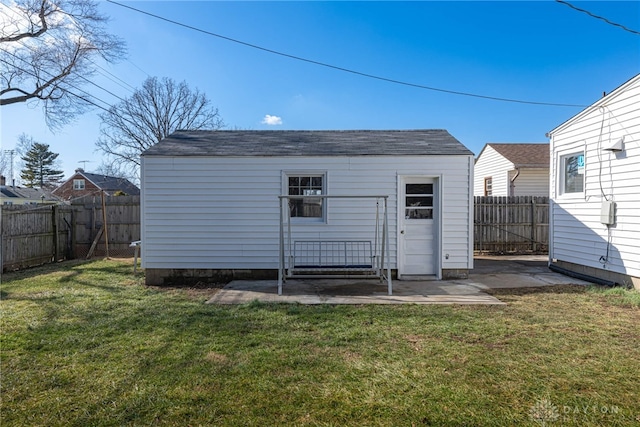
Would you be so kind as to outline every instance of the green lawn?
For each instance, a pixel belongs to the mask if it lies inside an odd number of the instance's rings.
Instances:
[[[507,306],[311,306],[255,303],[239,306],[216,306],[203,303],[215,290],[148,288],[132,272],[132,264],[119,261],[69,262],[2,276],[1,289],[1,426],[206,425],[268,426],[277,425],[346,426],[497,426],[530,425],[565,426],[638,425],[640,421],[640,299],[637,292],[570,286],[495,293]]]

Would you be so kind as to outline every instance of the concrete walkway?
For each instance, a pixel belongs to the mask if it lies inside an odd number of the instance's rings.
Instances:
[[[588,283],[559,274],[547,269],[547,256],[523,256],[507,257],[481,256],[474,259],[474,267],[468,279],[446,281],[430,280],[393,280],[393,295],[387,295],[387,285],[376,280],[348,279],[320,279],[288,280],[283,286],[283,295],[277,295],[277,280],[242,280],[232,281],[207,302],[214,304],[241,304],[253,301],[310,304],[499,304],[505,304],[485,292],[489,289],[538,287],[566,284],[584,284]]]

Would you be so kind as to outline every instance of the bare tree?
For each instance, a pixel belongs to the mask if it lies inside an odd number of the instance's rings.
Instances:
[[[62,126],[87,109],[92,102],[89,95],[81,89],[95,72],[96,66],[95,61],[100,59],[113,63],[123,56],[125,49],[124,41],[106,32],[108,18],[98,12],[97,2],[93,0],[4,0],[0,7],[0,105],[4,106],[33,100],[42,104],[48,126],[53,129]]]
[[[137,175],[140,163],[140,154],[176,130],[217,130],[225,126],[217,108],[213,107],[204,93],[191,90],[185,82],[177,83],[171,79],[151,77],[144,81],[141,89],[136,90],[132,96],[110,108],[108,112],[100,114],[102,121],[99,139],[96,143],[98,150],[106,154],[113,167],[120,169],[125,168]]]
[[[0,175],[4,176],[7,180],[9,183],[13,177],[11,175],[15,154],[15,150],[2,150],[0,153]]]

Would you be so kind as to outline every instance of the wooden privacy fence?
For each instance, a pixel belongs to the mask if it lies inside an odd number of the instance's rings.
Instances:
[[[15,270],[51,262],[70,257],[71,249],[72,208],[68,206],[60,206],[56,205],[40,206],[28,205],[24,206],[7,206],[2,208],[2,271]]]
[[[104,203],[100,194],[92,196],[87,196],[74,200],[71,205],[74,211],[74,241],[73,253],[75,258],[84,258],[94,256],[125,257],[133,257],[135,248],[129,247],[132,241],[140,240],[141,233],[140,222],[140,196],[104,196]]]
[[[133,257],[135,248],[130,247],[131,241],[140,240],[140,196],[103,196],[99,194],[95,196],[88,196],[74,200],[71,205],[25,206],[3,206],[1,223],[2,235],[2,271],[15,270],[64,259],[85,258],[94,256]]]
[[[508,197],[486,196],[476,196],[474,202],[474,250],[479,252],[500,253],[548,253],[549,223],[549,198],[534,196],[512,196]]]

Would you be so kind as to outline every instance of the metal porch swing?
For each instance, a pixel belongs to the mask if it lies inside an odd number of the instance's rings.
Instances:
[[[377,278],[382,282],[387,280],[388,295],[392,295],[392,284],[389,254],[388,196],[338,195],[280,195],[280,221],[278,295],[282,295],[283,283],[289,278]],[[309,222],[291,223],[290,200],[315,199],[324,201],[331,199],[368,199],[375,200],[375,228],[370,239],[342,239],[338,240],[330,239],[325,240],[321,239],[295,238],[296,229],[302,229],[309,226]]]

